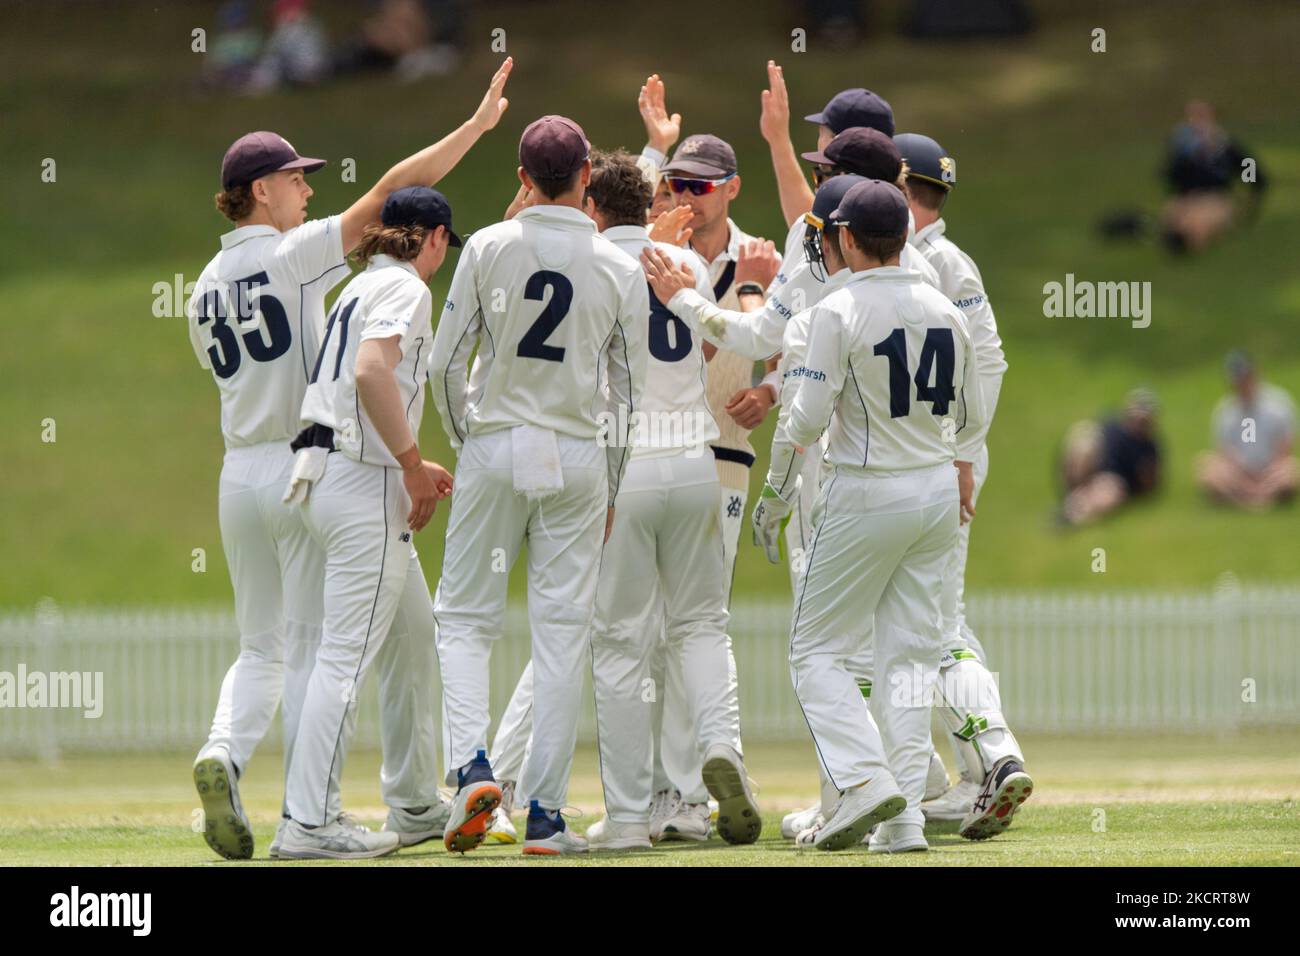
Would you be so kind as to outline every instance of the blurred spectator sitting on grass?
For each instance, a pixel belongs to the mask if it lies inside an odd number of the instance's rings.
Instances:
[[[248,92],[255,94],[269,92],[285,86],[300,86],[317,84],[326,79],[330,72],[330,57],[327,37],[323,24],[310,12],[308,0],[276,0],[272,8],[273,28],[267,44],[246,88]]]
[[[460,64],[463,49],[467,0],[379,0],[362,23],[357,37],[343,48],[334,61],[337,73],[390,70],[402,81],[409,82],[431,75],[449,75]]]
[[[249,82],[258,59],[262,41],[261,33],[253,23],[249,3],[244,0],[229,0],[219,8],[217,15],[217,27],[208,56],[204,60],[203,85],[217,89],[241,89]]]
[[[1124,410],[1117,416],[1098,422],[1080,422],[1072,426],[1067,433],[1061,457],[1061,475],[1064,487],[1064,498],[1058,514],[1060,524],[1078,526],[1092,522],[1115,510],[1132,498],[1150,494],[1160,483],[1161,450],[1155,436],[1155,422],[1158,406],[1154,393],[1147,389],[1136,389],[1127,395]]]
[[[1297,411],[1292,398],[1281,388],[1259,381],[1253,362],[1244,352],[1234,351],[1228,355],[1225,366],[1233,392],[1220,400],[1213,413],[1211,421],[1214,450],[1203,453],[1197,461],[1197,477],[1200,486],[1215,502],[1260,510],[1290,499],[1295,495],[1300,475],[1293,453]]]
[[[1265,183],[1263,172],[1256,162],[1244,163],[1249,158],[1244,148],[1229,136],[1217,122],[1213,107],[1203,101],[1193,100],[1186,105],[1186,121],[1174,130],[1169,143],[1165,177],[1173,196],[1167,201],[1162,214],[1163,235],[1167,244],[1174,252],[1201,252],[1240,220],[1243,208],[1233,190],[1234,185],[1243,185],[1249,197],[1244,209],[1252,216],[1256,213]],[[1254,180],[1242,179],[1246,173]]]

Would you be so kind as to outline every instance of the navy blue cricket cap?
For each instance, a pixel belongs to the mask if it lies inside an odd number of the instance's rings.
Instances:
[[[682,178],[703,177],[709,179],[731,176],[738,171],[737,159],[733,148],[727,142],[712,134],[695,134],[682,141],[670,161],[661,168],[660,173],[670,178]]]
[[[908,166],[908,177],[921,179],[948,191],[956,184],[956,167],[955,160],[947,154],[939,143],[930,137],[913,133],[902,133],[894,137],[894,142]]]
[[[530,177],[535,179],[564,180],[580,169],[590,155],[590,145],[581,127],[571,119],[556,115],[546,115],[531,123],[522,134],[518,152],[520,164]]]
[[[837,134],[823,150],[804,153],[803,158],[811,162],[834,167],[866,178],[894,182],[902,170],[902,156],[891,138],[875,129],[863,127],[854,127]]]
[[[827,126],[835,135],[853,127],[866,127],[878,130],[891,138],[895,131],[894,117],[889,103],[876,94],[863,88],[853,88],[841,91],[834,96],[822,111],[804,117],[807,121]]]
[[[821,228],[837,225],[832,221],[832,215],[847,192],[857,184],[867,181],[864,177],[852,174],[846,174],[827,179],[817,190],[811,212],[811,216],[821,221]]]
[[[381,221],[384,226],[417,226],[432,230],[439,226],[446,227],[451,247],[462,247],[461,238],[452,230],[452,213],[450,205],[445,196],[435,189],[422,186],[411,186],[396,190],[387,197],[381,211]]]
[[[223,159],[221,176],[223,189],[228,190],[237,186],[246,184],[274,172],[300,169],[306,174],[316,171],[326,165],[325,160],[300,156],[291,144],[280,135],[269,131],[258,131],[243,135],[228,148]]]
[[[843,197],[829,218],[837,225],[849,225],[856,234],[872,237],[906,237],[909,223],[909,209],[902,192],[892,184],[875,180],[867,180],[854,185]]]

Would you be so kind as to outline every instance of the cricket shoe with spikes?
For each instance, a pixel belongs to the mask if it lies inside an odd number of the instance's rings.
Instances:
[[[927,821],[962,821],[969,814],[980,791],[980,785],[963,774],[959,781],[951,787],[938,798],[922,802],[920,808]]]
[[[480,845],[485,839],[489,822],[502,799],[502,790],[493,777],[489,762],[484,751],[479,751],[475,759],[457,771],[458,789],[452,800],[443,835],[444,847],[450,852],[466,853]]]
[[[960,836],[973,840],[982,840],[996,836],[1009,828],[1015,813],[1033,792],[1033,782],[1020,763],[1012,757],[1006,757],[999,761],[988,774],[970,811],[962,821],[958,831]]]
[[[797,848],[802,849],[811,848],[815,846],[817,837],[825,822],[820,813],[809,827],[802,830],[795,836],[794,841]]]
[[[844,792],[834,813],[819,830],[812,843],[818,849],[832,851],[847,849],[862,843],[872,827],[896,816],[906,808],[906,802],[893,776],[885,772],[862,785]]]
[[[815,805],[808,808],[795,810],[783,817],[781,825],[781,834],[784,839],[796,840],[801,833],[822,821],[822,814],[820,805]]]
[[[951,789],[951,785],[946,767],[937,751],[932,750],[927,774],[926,785],[923,797],[923,802],[937,799]]]
[[[523,848],[523,855],[555,856],[586,853],[588,849],[587,840],[568,831],[560,810],[547,810],[541,807],[536,800],[531,800]]]
[[[213,746],[200,752],[193,766],[193,779],[203,809],[204,819],[204,839],[217,854],[227,859],[251,859],[254,851],[254,838],[250,823],[243,809],[238,790],[237,772],[225,746]]]
[[[702,768],[703,781],[708,792],[719,804],[717,827],[720,836],[729,844],[750,844],[758,841],[762,828],[762,817],[754,799],[743,762],[734,749],[727,744],[712,744],[705,755]]]

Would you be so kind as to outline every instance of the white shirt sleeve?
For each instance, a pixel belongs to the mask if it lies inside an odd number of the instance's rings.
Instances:
[[[959,391],[956,422],[957,430],[956,460],[973,462],[983,445],[990,420],[986,408],[984,383],[980,380],[976,354],[964,321],[953,330],[957,354],[956,359],[962,363],[964,370],[962,387]]]
[[[366,312],[365,324],[360,333],[360,340],[381,339],[400,336],[402,350],[406,349],[412,336],[413,329],[418,333],[421,324],[415,320],[422,309],[427,313],[431,313],[432,296],[429,288],[422,283],[407,280],[404,273],[402,278],[387,285],[370,304]]]
[[[313,282],[332,270],[346,265],[346,259],[342,244],[341,216],[336,215],[324,219],[308,221],[286,233],[276,249],[276,258],[301,283]]]
[[[481,336],[483,311],[477,287],[475,246],[471,243],[465,246],[459,259],[433,341],[428,370],[430,393],[452,447],[459,450],[467,434],[466,413],[468,388],[467,371],[469,359]]]
[[[198,359],[200,367],[206,370],[212,370],[211,361],[198,322],[198,311],[200,300],[208,293],[201,281],[196,290],[187,302],[186,313],[190,339],[194,351]]]
[[[807,308],[819,296],[816,280],[807,264],[798,266],[787,281],[772,291],[760,309],[750,312],[723,309],[707,299],[696,290],[684,289],[674,295],[666,306],[712,343],[746,358],[765,359],[781,351],[786,326],[793,315]]]
[[[665,154],[653,148],[647,144],[637,158],[636,163],[648,183],[653,187],[657,187],[660,168],[664,165],[667,158]]]
[[[818,305],[810,319],[811,328],[805,361],[800,367],[791,369],[789,375],[800,379],[797,392],[791,404],[787,432],[788,440],[797,446],[805,448],[817,440],[825,429],[844,385],[849,357],[846,345],[843,318],[837,311]]]

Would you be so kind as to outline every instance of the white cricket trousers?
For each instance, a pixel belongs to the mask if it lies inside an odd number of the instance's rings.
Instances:
[[[965,619],[964,585],[971,524],[961,526],[945,572],[942,602],[945,653],[941,661],[939,686],[941,716],[964,766],[963,775],[980,782],[999,760],[1010,756],[1023,763],[1023,755],[1003,713],[998,684],[988,669],[984,649]],[[973,463],[976,501],[988,474],[989,459],[986,445],[981,449]]]
[[[551,811],[564,807],[574,751],[608,501],[605,451],[595,440],[558,436],[564,490],[533,503],[514,492],[511,439],[508,429],[466,439],[457,463],[442,573],[435,602],[444,701],[447,784],[456,785],[456,772],[488,748],[489,710],[489,662],[493,642],[504,634],[509,571],[525,541],[528,547],[528,589],[533,687],[532,745],[518,789]]]
[[[655,741],[654,790],[676,789],[686,803],[696,804],[706,802],[709,797],[702,778],[703,753],[693,720],[681,655],[667,655],[665,645],[661,642],[656,650],[652,665],[652,675],[660,692],[654,710]],[[719,483],[718,517],[721,528],[726,578],[726,601],[728,608],[740,535],[746,520],[747,487]],[[730,728],[730,746],[743,755],[738,688],[738,673],[730,634],[726,638],[728,668],[726,681],[719,691],[723,696]],[[737,469],[716,468],[720,476],[725,473],[734,483]]]
[[[385,752],[381,777],[386,802],[393,806],[422,806],[437,801],[436,744],[432,703],[433,659],[429,649],[434,636],[428,594],[406,523],[409,504],[399,469],[359,463],[340,453],[329,454],[323,476],[315,483],[303,509],[304,522],[325,554],[322,637],[307,687],[286,786],[286,800],[290,816],[300,823],[316,827],[334,821],[341,811],[340,781],[348,744],[355,725],[358,694],[370,666],[380,660],[382,740]],[[386,656],[380,652],[391,632],[395,639]]]
[[[223,546],[234,592],[235,614],[241,650],[222,683],[206,747],[225,745],[235,766],[242,775],[270,726],[277,705],[281,705],[287,770],[306,684],[320,638],[324,557],[306,529],[298,508],[280,501],[292,469],[293,455],[287,442],[279,441],[227,450],[219,482],[219,519]]]
[[[794,608],[790,650],[792,681],[824,770],[832,785],[840,792],[891,772],[908,802],[900,821],[922,823],[920,811],[930,754],[930,698],[943,649],[940,602],[943,575],[959,524],[956,477],[950,462],[931,468],[885,474],[838,467],[821,491],[814,513],[815,528],[808,564]],[[864,622],[874,618],[875,680],[872,693],[874,708],[863,698],[851,662],[864,643]]]
[[[728,581],[718,509],[719,483],[713,457],[682,454],[631,461],[616,501],[616,521],[601,564],[592,641],[592,669],[603,787],[608,818],[617,823],[648,822],[653,789],[653,705],[661,690],[652,676],[652,659],[662,640],[666,662],[676,662],[691,726],[686,738],[703,750],[716,743],[732,745],[734,737],[726,696],[729,662],[726,637]]]

